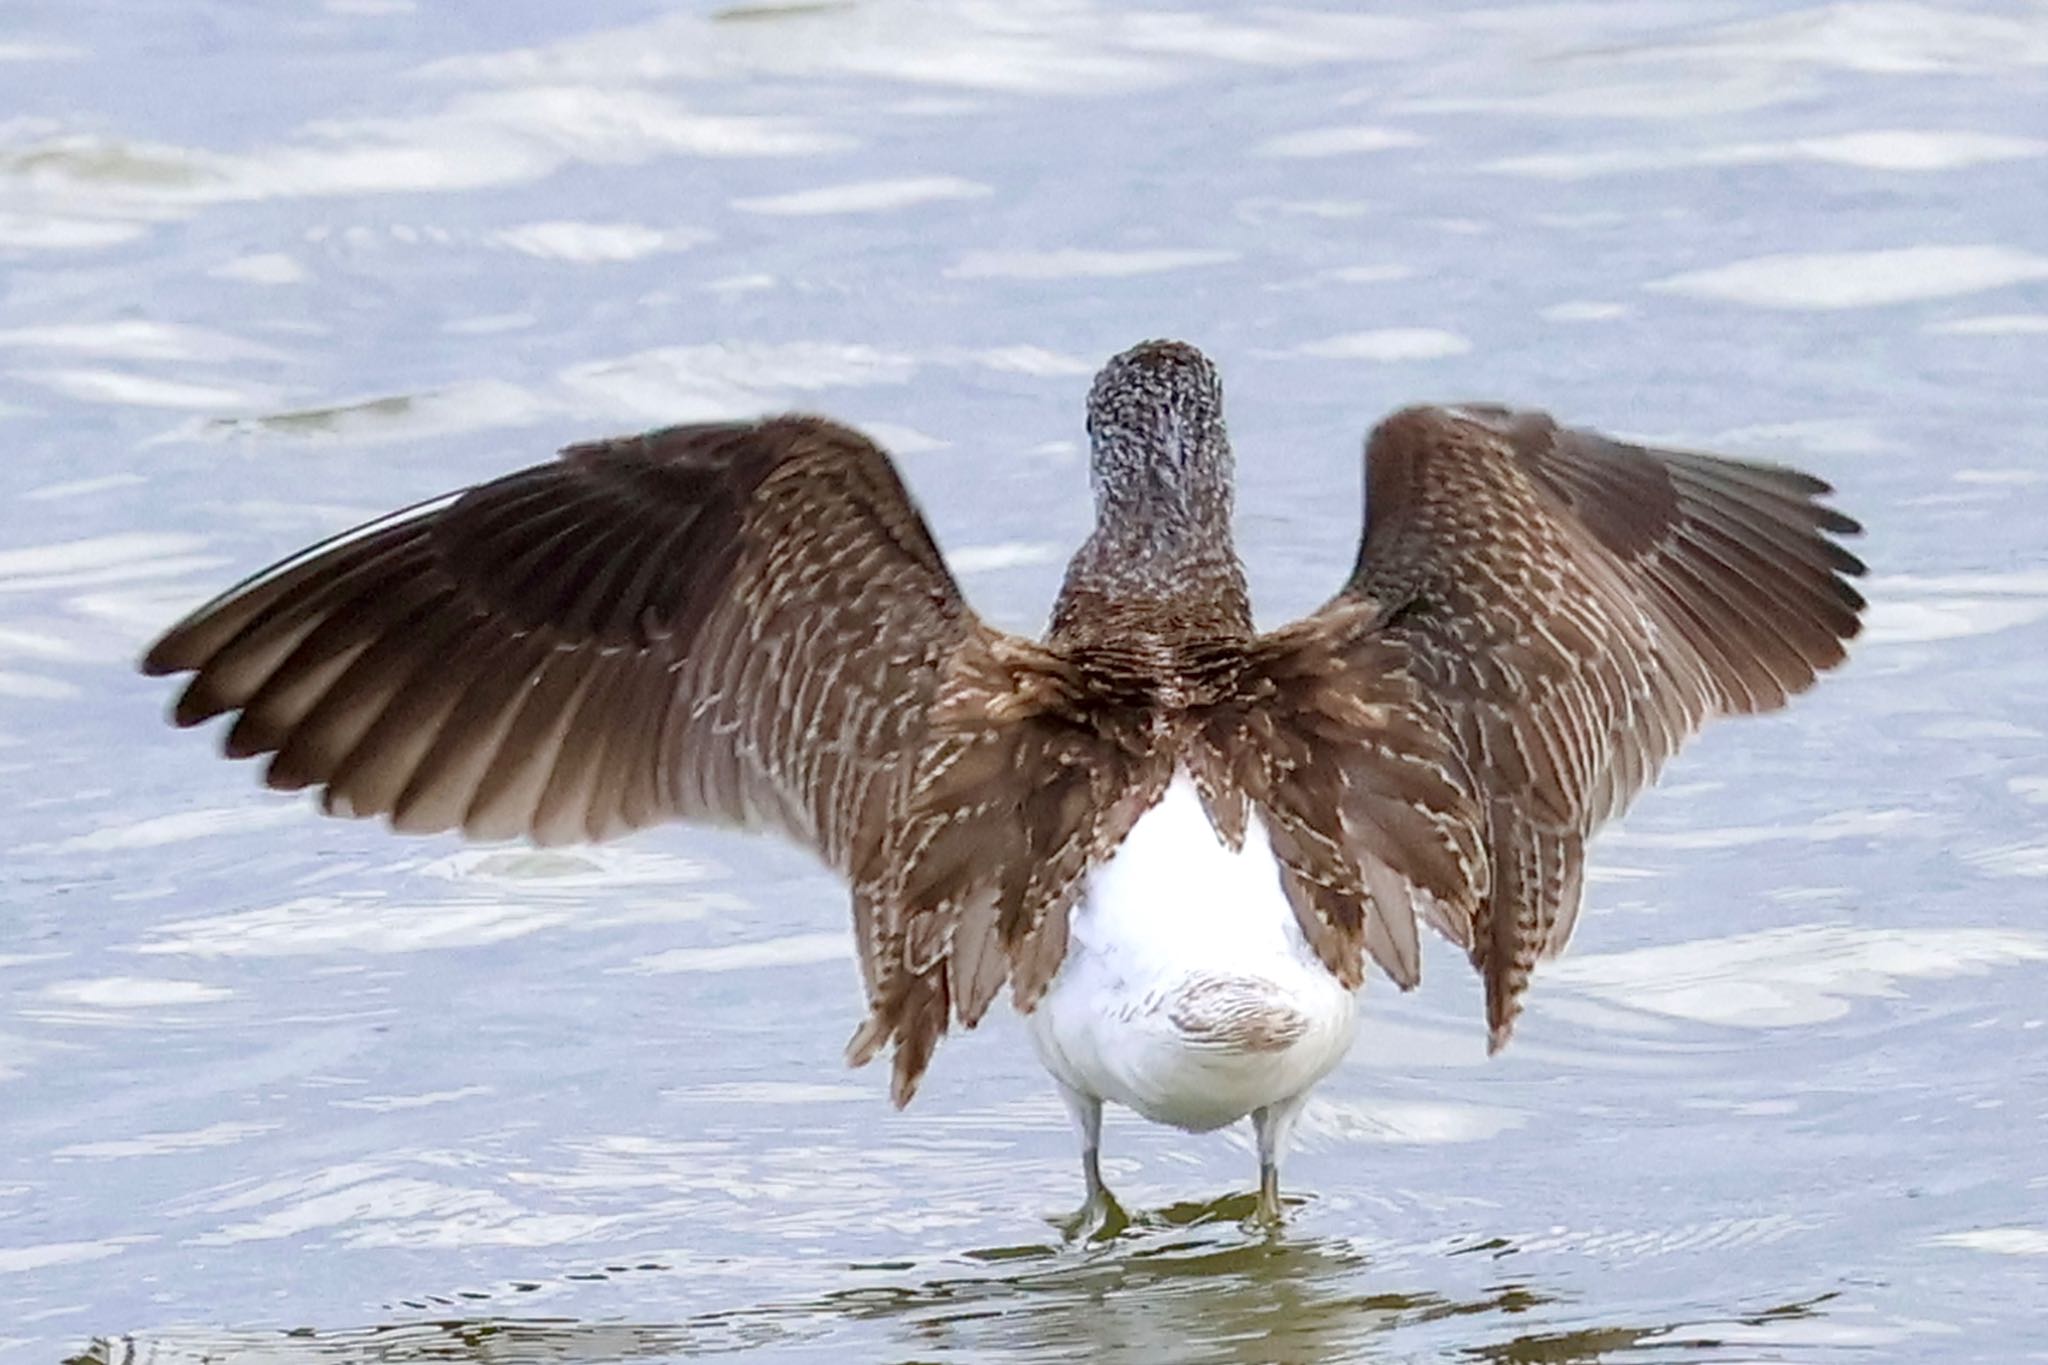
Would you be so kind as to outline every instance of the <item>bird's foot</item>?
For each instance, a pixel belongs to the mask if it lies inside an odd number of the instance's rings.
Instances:
[[[1116,1238],[1131,1226],[1132,1218],[1105,1186],[1099,1185],[1092,1189],[1081,1208],[1058,1225],[1069,1242],[1100,1242]]]

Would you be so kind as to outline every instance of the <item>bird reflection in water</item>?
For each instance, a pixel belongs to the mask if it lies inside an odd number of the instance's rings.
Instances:
[[[672,1359],[754,1350],[782,1353],[908,1351],[907,1359],[954,1358],[979,1361],[1202,1362],[1254,1365],[1437,1358],[1514,1365],[1611,1360],[1654,1348],[1660,1358],[1713,1361],[1728,1351],[1753,1355],[1775,1326],[1816,1318],[1833,1295],[1664,1323],[1600,1322],[1558,1292],[1509,1277],[1462,1294],[1371,1289],[1367,1253],[1350,1240],[1278,1238],[1239,1231],[1246,1195],[1218,1201],[1174,1205],[1137,1216],[1132,1233],[1110,1247],[1011,1246],[961,1252],[920,1280],[868,1284],[665,1323],[598,1322],[496,1315],[330,1331],[178,1332],[98,1339],[65,1365],[173,1365],[230,1359],[244,1365],[320,1365],[324,1362],[486,1362],[497,1365]],[[1498,1260],[1513,1247],[1495,1238],[1461,1248]],[[666,1266],[612,1267],[616,1275],[663,1272]],[[885,1347],[871,1333],[878,1326],[892,1339]]]

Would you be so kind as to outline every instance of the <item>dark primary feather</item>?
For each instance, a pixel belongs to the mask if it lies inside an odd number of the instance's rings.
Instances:
[[[1843,659],[1865,602],[1848,581],[1864,567],[1834,540],[1860,528],[1819,501],[1829,486],[1795,470],[1675,451],[1653,450],[1558,426],[1547,415],[1491,407],[1423,408],[1400,411],[1375,430],[1367,450],[1367,518],[1357,566],[1339,602],[1370,604],[1384,616],[1377,636],[1396,646],[1450,752],[1486,857],[1470,887],[1472,922],[1437,925],[1467,949],[1486,982],[1491,1045],[1507,1041],[1532,967],[1565,947],[1582,899],[1585,840],[1647,785],[1686,738],[1712,716],[1775,709]]]
[[[977,626],[885,454],[855,432],[820,419],[782,418],[760,423],[692,426],[569,448],[558,462],[527,469],[350,532],[232,589],[162,636],[143,663],[149,673],[194,672],[174,714],[181,726],[239,711],[226,745],[234,757],[273,753],[266,780],[283,789],[320,785],[330,812],[389,816],[396,829],[555,841],[604,837],[666,817],[778,828],[850,873],[871,819],[864,798],[916,746],[942,657]]]

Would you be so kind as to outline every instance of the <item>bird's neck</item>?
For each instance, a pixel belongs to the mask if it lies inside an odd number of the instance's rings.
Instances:
[[[1206,509],[1162,492],[1148,498],[1127,491],[1119,497],[1098,499],[1097,525],[1071,561],[1054,613],[1050,637],[1053,641],[1156,653],[1161,644],[1205,646],[1250,639],[1252,628],[1247,587],[1231,536],[1228,503]]]

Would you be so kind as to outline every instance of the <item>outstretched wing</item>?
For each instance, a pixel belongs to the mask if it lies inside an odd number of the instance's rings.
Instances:
[[[1774,710],[1842,660],[1865,602],[1847,580],[1864,569],[1834,538],[1858,532],[1858,523],[1819,503],[1829,485],[1792,469],[1633,445],[1558,425],[1545,414],[1492,407],[1412,408],[1393,415],[1373,432],[1366,453],[1367,515],[1358,563],[1338,602],[1377,610],[1376,639],[1396,645],[1424,705],[1444,734],[1483,849],[1469,927],[1441,916],[1435,923],[1463,943],[1485,980],[1491,1047],[1508,1040],[1533,965],[1565,947],[1581,902],[1585,840],[1601,822],[1619,813],[1695,730],[1713,716]]]
[[[820,418],[784,417],[755,423],[686,426],[567,448],[561,458],[373,522],[302,553],[228,591],[169,630],[145,656],[147,673],[193,672],[173,714],[180,726],[237,711],[225,748],[232,758],[273,753],[265,779],[280,790],[319,786],[329,812],[388,816],[396,829],[555,841],[602,838],[670,817],[781,830],[852,878],[873,852],[921,744],[943,659],[978,627],[885,453],[858,433]]]

